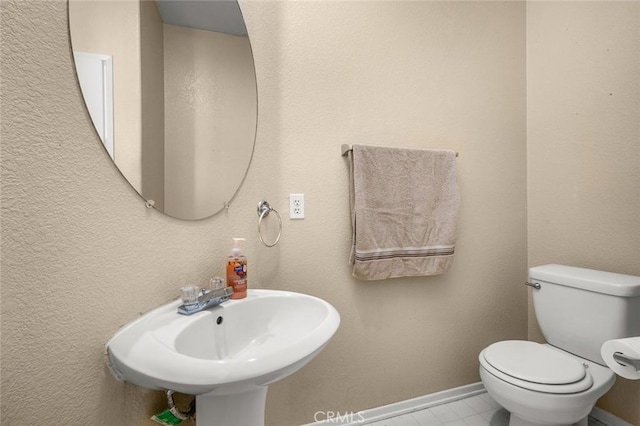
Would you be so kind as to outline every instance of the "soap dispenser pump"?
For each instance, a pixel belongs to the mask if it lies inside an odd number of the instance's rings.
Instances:
[[[247,260],[241,251],[241,243],[246,240],[243,238],[233,238],[234,244],[231,253],[228,257],[226,267],[227,285],[233,287],[233,294],[229,297],[232,299],[241,299],[247,297]]]

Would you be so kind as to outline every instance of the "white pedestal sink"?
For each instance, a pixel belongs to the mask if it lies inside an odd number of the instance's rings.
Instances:
[[[301,368],[318,354],[337,330],[340,320],[338,312],[328,303],[315,297],[297,293],[271,290],[250,290],[246,299],[228,301],[219,306],[187,316],[176,313],[181,301],[173,302],[151,311],[120,329],[107,344],[109,368],[117,378],[150,389],[171,390],[196,396],[196,426],[263,426],[267,386],[289,375]]]

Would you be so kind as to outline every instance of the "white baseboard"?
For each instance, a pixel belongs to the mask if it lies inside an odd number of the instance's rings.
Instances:
[[[481,382],[463,386],[398,402],[383,406],[356,412],[335,413],[323,412],[319,412],[315,423],[310,423],[304,426],[318,426],[322,425],[341,426],[357,426],[406,414],[450,402],[469,397],[486,392]]]
[[[633,425],[613,415],[608,412],[597,407],[594,407],[589,416],[609,426],[633,426]]]
[[[329,412],[319,411],[316,417],[317,421],[303,426],[358,426],[406,414],[462,399],[486,392],[482,382],[463,386],[398,402],[383,406],[356,412]],[[595,406],[589,416],[609,426],[633,426],[633,425]]]

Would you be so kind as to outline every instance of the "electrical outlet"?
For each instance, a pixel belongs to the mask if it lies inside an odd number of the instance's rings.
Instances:
[[[289,214],[290,219],[304,219],[304,194],[290,194],[290,216]]]

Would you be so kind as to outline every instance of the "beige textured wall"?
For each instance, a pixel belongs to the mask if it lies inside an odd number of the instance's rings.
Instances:
[[[525,4],[518,2],[242,2],[257,66],[260,112],[256,152],[245,183],[229,211],[199,222],[181,222],[147,209],[134,190],[122,178],[101,147],[82,104],[71,61],[64,1],[2,1],[2,299],[2,425],[43,425],[52,422],[69,425],[151,424],[147,417],[164,407],[162,395],[117,382],[105,370],[104,344],[120,325],[176,296],[179,285],[220,273],[232,236],[246,236],[250,286],[293,290],[320,296],[335,305],[342,315],[342,325],[330,345],[307,367],[269,389],[267,416],[269,425],[293,425],[311,421],[316,410],[355,411],[478,381],[477,353],[491,341],[527,337],[525,277],[527,264],[526,243]],[[346,164],[339,147],[343,143],[365,143],[395,146],[453,148],[461,153],[458,161],[462,203],[456,260],[451,272],[445,276],[364,283],[351,278],[347,262],[350,234]],[[273,250],[260,246],[256,233],[255,202],[265,198],[285,215],[290,192],[306,193],[306,220],[284,221],[282,242]]]
[[[140,6],[138,0],[121,0],[116,2],[97,0],[71,0],[68,14],[74,24],[70,31],[73,39],[73,49],[93,53],[105,54],[113,56],[114,132],[114,159],[120,170],[136,188],[141,188],[141,127],[140,32]]]
[[[528,254],[530,266],[553,262],[636,275],[640,275],[638,256],[640,249],[640,115],[640,2],[529,2],[527,9],[527,25],[528,197]],[[640,383],[618,377],[613,390],[600,400],[600,406],[635,425],[640,425]],[[529,335],[532,340],[542,340],[532,308],[529,317]]]
[[[269,138],[269,146],[278,150],[276,160],[263,173],[277,173],[281,194],[275,201],[284,208],[288,192],[305,192],[306,220],[287,222],[280,250],[279,286],[316,294],[332,302],[342,315],[342,325],[329,348],[302,373],[274,386],[268,400],[268,418],[276,425],[309,421],[316,410],[353,411],[478,381],[477,353],[491,341],[526,336],[526,293],[521,285],[526,273],[525,110],[525,9],[521,3],[393,2],[281,2],[268,8],[250,2],[245,10],[249,29],[263,35],[251,38],[258,63],[259,88],[273,88],[260,96],[261,119],[258,133]],[[449,147],[461,152],[458,161],[462,203],[457,258],[450,274],[439,277],[361,283],[351,278],[347,261],[350,239],[348,216],[347,165],[338,148],[343,142],[418,147]]]

